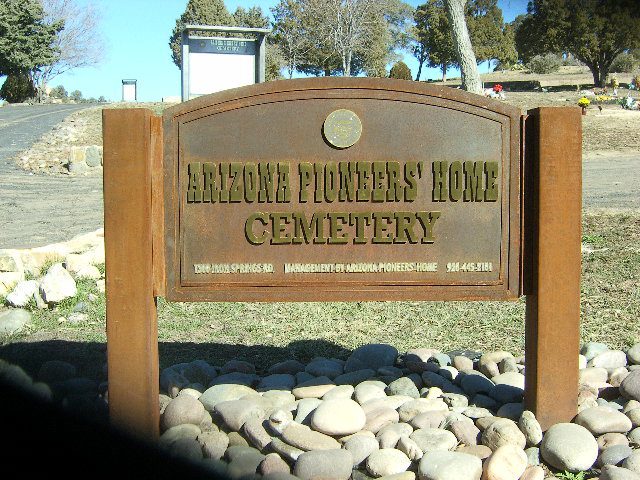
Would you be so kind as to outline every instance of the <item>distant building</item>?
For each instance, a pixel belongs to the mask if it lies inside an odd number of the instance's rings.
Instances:
[[[122,102],[137,102],[137,79],[122,79]]]

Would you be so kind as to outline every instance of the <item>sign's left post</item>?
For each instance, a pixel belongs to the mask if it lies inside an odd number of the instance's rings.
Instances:
[[[114,426],[146,440],[153,440],[159,436],[159,371],[156,297],[154,291],[152,181],[154,157],[158,137],[161,133],[159,119],[146,109],[104,109],[103,114],[104,167],[104,210],[106,281],[106,313],[109,408],[111,422]]]

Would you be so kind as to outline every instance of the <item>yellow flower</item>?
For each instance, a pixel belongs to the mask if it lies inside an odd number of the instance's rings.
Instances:
[[[590,100],[585,97],[581,97],[578,102],[578,106],[583,107],[583,108],[588,106],[591,103]]]

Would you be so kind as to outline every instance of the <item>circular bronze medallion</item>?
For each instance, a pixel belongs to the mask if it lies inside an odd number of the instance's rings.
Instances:
[[[359,140],[362,132],[362,125],[358,116],[352,111],[345,109],[340,109],[332,112],[325,118],[323,129],[326,140],[335,147],[340,148],[347,148],[352,146]]]

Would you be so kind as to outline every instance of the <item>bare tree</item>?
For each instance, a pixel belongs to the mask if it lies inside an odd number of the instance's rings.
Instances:
[[[33,76],[41,95],[46,89],[47,84],[54,78],[63,73],[73,69],[97,65],[103,59],[104,47],[104,41],[99,28],[99,12],[92,3],[80,8],[73,0],[42,0],[45,13],[45,22],[51,24],[60,21],[64,21],[64,27],[57,35],[52,46],[58,53],[55,60],[49,65],[43,66],[36,71]]]
[[[343,76],[350,76],[354,54],[364,47],[369,40],[370,27],[376,15],[383,16],[383,0],[304,0],[307,14],[317,21],[318,34],[326,39],[327,43],[331,44],[335,52],[341,57]]]
[[[476,58],[471,43],[465,18],[464,11],[466,0],[444,0],[447,12],[452,28],[452,32],[454,43],[460,66],[462,79],[462,88],[470,92],[480,94],[482,93],[482,86],[477,66]]]

